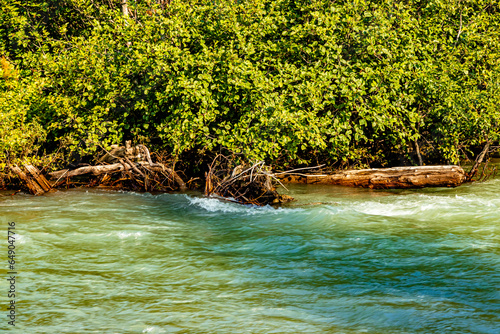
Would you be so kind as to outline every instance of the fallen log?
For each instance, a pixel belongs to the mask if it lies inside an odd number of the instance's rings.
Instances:
[[[50,179],[55,180],[62,178],[70,178],[91,173],[91,174],[96,175],[115,172],[120,171],[124,169],[124,165],[120,163],[116,163],[114,164],[107,165],[89,166],[81,167],[73,170],[65,169],[49,173]]]
[[[275,174],[283,183],[315,184],[341,185],[344,186],[361,187],[375,189],[402,189],[413,188],[436,187],[455,187],[460,185],[466,181],[466,175],[463,169],[458,166],[418,166],[416,167],[400,167],[373,169],[353,170],[341,171],[330,174],[321,175],[307,174]]]
[[[116,163],[108,165],[86,166],[78,168],[73,170],[65,169],[49,173],[50,179],[56,183],[61,179],[71,178],[76,176],[80,176],[88,174],[91,174],[95,176],[104,174],[108,174],[123,171],[134,170],[138,170],[138,166],[143,167],[149,170],[157,172],[166,172],[171,175],[174,180],[177,184],[180,190],[186,190],[187,188],[184,182],[175,171],[160,164],[155,164],[151,167],[148,162],[140,162],[134,163],[129,161],[128,163]],[[143,173],[139,171],[142,177],[144,177]]]
[[[16,165],[12,166],[10,166],[10,168],[24,183],[30,192],[34,195],[40,195],[44,193],[45,193],[45,191],[43,187],[38,183],[36,179],[22,171],[21,168]],[[34,167],[30,165],[33,169]]]
[[[23,164],[24,167],[43,190],[45,192],[49,192],[52,188],[48,181],[47,180],[41,173],[37,168],[32,165],[27,164]]]

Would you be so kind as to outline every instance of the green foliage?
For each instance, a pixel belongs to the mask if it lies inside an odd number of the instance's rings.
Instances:
[[[18,74],[14,67],[4,58],[0,58],[0,170],[4,169],[7,163],[17,163],[21,158],[25,160],[31,158],[33,153],[36,153],[40,143],[44,141],[45,132],[39,123],[34,119],[29,119],[27,115],[31,102],[37,94],[41,93],[40,86],[42,82],[30,83],[20,83]]]
[[[456,161],[486,140],[500,140],[499,86],[500,14],[498,5],[490,1],[336,1],[253,0],[247,1],[174,1],[160,5],[153,1],[129,2],[130,18],[122,18],[118,1],[35,1],[28,5],[9,0],[10,12],[0,14],[0,51],[18,62],[25,83],[43,79],[43,90],[17,119],[29,122],[37,118],[47,131],[47,149],[60,141],[69,150],[84,154],[125,139],[146,140],[157,147],[171,150],[176,157],[190,151],[205,154],[224,148],[252,159],[266,159],[269,163],[294,164],[320,160],[332,163],[397,163],[401,156],[412,159],[417,141],[427,162]],[[41,19],[35,25],[31,13],[35,12]]]

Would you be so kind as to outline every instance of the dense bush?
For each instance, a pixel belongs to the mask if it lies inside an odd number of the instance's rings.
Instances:
[[[4,58],[0,58],[0,170],[4,168],[7,163],[16,163],[19,159],[27,157],[37,152],[40,143],[43,143],[45,139],[45,132],[41,125],[34,119],[26,116],[30,108],[30,101],[36,100],[42,92],[39,86],[29,83],[21,82],[16,69]]]
[[[19,125],[42,124],[47,136],[43,147],[50,151],[62,144],[66,152],[91,153],[99,147],[127,139],[142,141],[180,157],[187,152],[202,155],[224,148],[243,155],[248,159],[265,159],[268,163],[283,164],[322,161],[331,164],[397,164],[405,160],[416,164],[415,149],[419,145],[425,162],[456,162],[486,140],[498,141],[500,131],[499,88],[500,13],[498,5],[488,1],[325,1],[262,0],[244,1],[173,1],[169,4],[129,1],[130,18],[122,17],[118,1],[31,1],[29,6],[9,0],[7,8],[0,16],[0,51],[20,68],[19,90],[32,92],[16,102],[21,106],[12,109],[11,116],[2,108],[3,117],[20,129]],[[2,148],[15,145],[2,137]]]

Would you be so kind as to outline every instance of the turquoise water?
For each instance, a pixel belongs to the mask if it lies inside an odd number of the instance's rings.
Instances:
[[[0,197],[0,218],[3,234],[0,252],[3,260],[2,277],[7,277],[6,250],[7,221],[15,221],[17,234],[16,330],[21,333],[500,333],[500,177],[481,184],[466,185],[453,189],[386,191],[317,186],[294,186],[290,194],[298,199],[290,206],[278,209],[249,207],[202,197],[197,193],[156,195],[92,190],[61,191],[38,197],[22,195]],[[7,280],[1,279],[0,301],[7,306]],[[1,307],[0,329],[8,329],[5,307]]]

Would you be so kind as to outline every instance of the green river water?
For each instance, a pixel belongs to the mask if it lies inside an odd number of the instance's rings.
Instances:
[[[500,176],[480,184],[471,184],[452,189],[438,188],[434,189],[385,191],[322,186],[294,186],[289,193],[297,199],[291,206],[280,208],[244,206],[203,197],[198,193],[157,195],[82,189],[55,192],[39,197],[20,194],[0,197],[1,249],[2,258],[0,290],[1,311],[0,330],[13,329],[8,323],[7,222],[16,222],[16,330],[20,333],[500,333]]]

